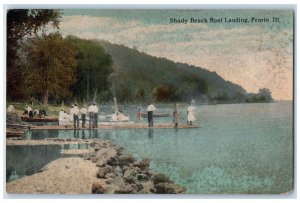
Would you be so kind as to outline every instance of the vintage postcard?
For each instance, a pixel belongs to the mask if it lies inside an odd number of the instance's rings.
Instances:
[[[272,9],[258,9],[45,9],[6,9],[6,74],[6,182],[5,187],[7,195],[26,194],[99,194],[136,194],[262,194],[291,194],[294,188],[294,128],[293,124],[294,32],[294,9]]]

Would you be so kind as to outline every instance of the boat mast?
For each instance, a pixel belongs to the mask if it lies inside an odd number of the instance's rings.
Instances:
[[[116,98],[115,94],[114,83],[113,84],[113,88],[114,102],[114,107],[115,113],[116,115],[119,111]]]
[[[97,102],[96,101],[97,89],[98,88],[96,88],[93,100],[93,103]]]

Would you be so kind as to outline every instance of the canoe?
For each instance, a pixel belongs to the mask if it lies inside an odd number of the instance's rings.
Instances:
[[[168,113],[153,113],[153,117],[169,117],[172,116]],[[148,116],[148,114],[146,113],[140,113],[142,118],[147,118]]]
[[[27,122],[58,122],[58,118],[56,117],[40,117],[42,118],[38,117],[26,117],[22,116],[21,119],[22,121]]]

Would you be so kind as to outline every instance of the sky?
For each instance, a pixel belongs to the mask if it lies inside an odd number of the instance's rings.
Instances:
[[[176,62],[186,63],[217,72],[224,79],[240,85],[248,92],[257,93],[260,88],[269,88],[275,100],[292,100],[293,96],[293,12],[289,10],[169,10],[139,10],[125,9],[121,10],[97,9],[93,10],[83,9],[74,10],[68,9],[63,11],[60,26],[60,31],[64,36],[71,35],[86,39],[100,39],[134,48],[153,56],[166,58]],[[180,19],[187,19],[188,23],[170,23],[170,18]],[[241,22],[229,23],[224,19],[248,19],[247,23]],[[201,19],[206,19],[208,23],[191,23],[190,18]],[[218,23],[210,23],[210,18],[223,20]],[[256,19],[269,19],[269,22],[257,22]],[[272,22],[273,17],[278,17],[280,22]]]

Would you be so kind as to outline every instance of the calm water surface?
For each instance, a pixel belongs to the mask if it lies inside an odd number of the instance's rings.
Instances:
[[[176,182],[187,187],[187,193],[203,194],[238,193],[265,193],[284,193],[292,190],[293,186],[293,111],[291,102],[279,102],[268,104],[238,104],[216,105],[205,105],[197,106],[197,124],[202,127],[197,129],[141,129],[119,130],[83,130],[73,131],[67,130],[57,131],[31,131],[26,135],[26,139],[43,139],[47,137],[60,137],[69,138],[76,137],[85,139],[98,138],[108,139],[122,146],[137,158],[148,158],[152,161],[150,166],[154,171],[167,174]],[[186,122],[186,106],[180,108],[181,122]],[[130,112],[133,119],[137,108],[123,108],[124,113]],[[159,111],[172,112],[171,106],[158,107]],[[172,118],[158,118],[153,122],[171,122]],[[144,120],[136,122],[147,122]]]

